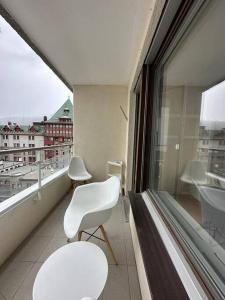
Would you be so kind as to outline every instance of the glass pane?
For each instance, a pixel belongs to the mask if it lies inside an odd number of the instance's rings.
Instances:
[[[225,37],[224,33],[225,23],[224,13],[225,9],[225,1],[211,1],[201,12],[190,25],[180,41],[164,63],[159,67],[158,90],[159,98],[158,103],[159,111],[155,133],[156,134],[154,151],[153,155],[154,161],[154,176],[155,184],[154,188],[163,203],[181,225],[190,239],[190,246],[194,241],[197,252],[204,267],[211,275],[219,289],[224,293],[225,275],[225,61],[224,57],[225,49]]]

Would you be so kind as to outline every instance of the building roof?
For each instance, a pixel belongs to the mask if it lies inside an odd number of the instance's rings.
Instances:
[[[73,106],[71,101],[69,97],[65,102],[56,112],[47,122],[59,122],[60,117],[61,118],[65,119],[66,118],[70,118],[72,122],[73,120]]]
[[[0,125],[0,133],[4,134],[4,133],[8,134],[4,130],[5,127],[8,127],[9,131],[9,133],[13,134],[17,134],[26,133],[34,134],[35,132],[31,131],[32,128],[33,126],[37,134],[38,133],[44,133],[44,127],[40,125],[24,125],[12,124],[10,125],[6,124],[4,125]],[[19,127],[21,131],[18,131],[18,132],[15,130],[17,126]]]

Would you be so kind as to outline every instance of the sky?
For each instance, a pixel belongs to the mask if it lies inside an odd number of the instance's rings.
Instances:
[[[50,116],[68,99],[68,95],[72,101],[72,93],[65,85],[41,59],[0,15],[0,124],[5,122],[7,120],[13,122],[27,123],[30,119],[34,121],[38,118],[40,121],[44,115]]]
[[[201,117],[201,121],[216,122],[224,122],[225,124],[225,81],[222,81],[222,82],[212,87],[206,91],[202,94]]]

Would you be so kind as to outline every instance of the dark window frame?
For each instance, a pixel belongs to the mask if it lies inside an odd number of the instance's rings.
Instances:
[[[133,175],[133,181],[132,190],[136,193],[147,191],[153,203],[160,214],[177,243],[179,247],[185,256],[201,285],[210,299],[216,299],[221,297],[220,293],[208,276],[204,272],[202,267],[197,260],[190,248],[188,248],[182,235],[178,227],[174,224],[173,219],[167,211],[161,207],[157,201],[157,197],[152,193],[150,184],[153,180],[154,175],[151,166],[154,159],[153,157],[152,146],[155,142],[155,136],[151,133],[158,129],[158,125],[154,120],[155,115],[159,112],[157,106],[161,103],[155,103],[154,96],[155,89],[154,84],[157,74],[157,68],[165,58],[165,54],[170,45],[181,37],[176,34],[180,31],[180,27],[186,27],[185,22],[189,24],[199,11],[203,5],[207,5],[209,1],[197,0],[186,0],[182,1],[168,1],[166,5],[148,53],[134,91],[137,97],[136,113],[134,144]],[[160,32],[160,27],[164,23],[169,27],[167,33],[164,28],[164,38],[162,38],[162,28]],[[167,19],[171,17],[170,22]]]

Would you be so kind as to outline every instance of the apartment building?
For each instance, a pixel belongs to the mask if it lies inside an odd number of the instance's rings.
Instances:
[[[2,149],[23,148],[44,147],[44,132],[42,126],[33,125],[29,126],[23,125],[19,125],[15,123],[8,122],[8,124],[0,126],[0,130],[1,142],[0,146]],[[26,163],[29,162],[33,162],[36,160],[35,151],[28,151],[17,154],[10,154],[2,158],[2,159],[6,161],[22,162]]]
[[[42,122],[34,122],[34,125],[40,126],[43,128],[44,134],[44,145],[47,146],[56,145],[64,143],[71,143],[73,140],[73,106],[71,100],[68,98],[65,102],[56,112],[52,117],[48,120],[46,116],[44,118]],[[54,150],[47,150],[49,151],[45,151],[45,155],[46,159],[48,159],[54,157],[54,155],[61,155],[60,150],[52,151]]]
[[[0,126],[0,149],[23,148],[30,148],[48,146],[72,142],[73,138],[73,107],[72,103],[69,98],[65,102],[48,121],[46,115],[41,122],[33,122],[33,125],[19,125],[15,123],[8,122],[8,124]],[[2,158],[2,159],[12,161],[18,162],[18,161],[26,163],[29,162],[36,162],[36,156],[34,151],[27,151],[20,154],[11,154],[8,156]],[[54,151],[52,150],[45,150],[45,157],[46,159],[54,157],[54,155],[60,155],[59,150]]]

